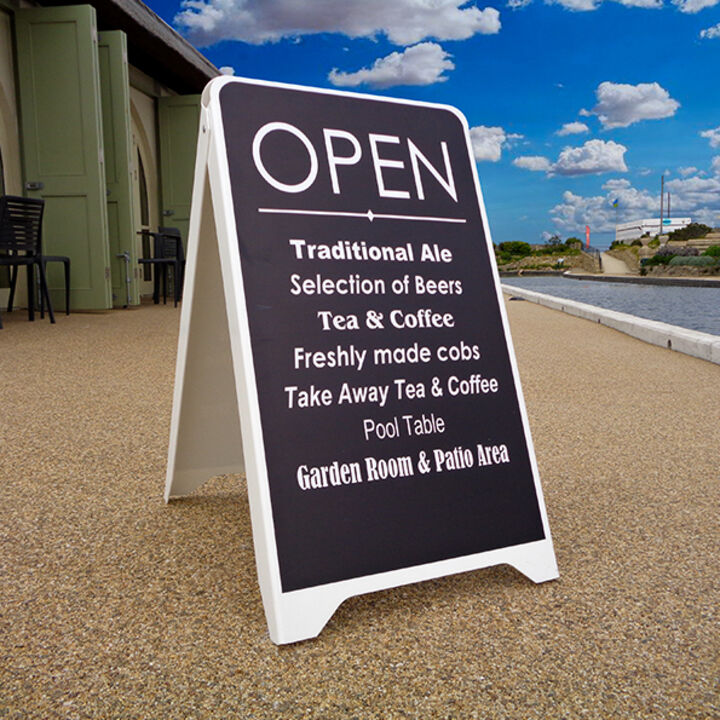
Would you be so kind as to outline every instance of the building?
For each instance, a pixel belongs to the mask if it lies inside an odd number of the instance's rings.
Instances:
[[[74,5],[56,0],[0,0],[0,193],[44,198],[43,246],[45,253],[70,256],[72,265],[71,308],[78,310],[101,310],[126,304],[129,290],[130,304],[139,304],[141,296],[152,293],[152,279],[136,260],[150,256],[152,250],[137,231],[164,225],[179,227],[185,239],[187,234],[201,92],[206,83],[220,71],[139,0],[90,0],[90,4]],[[48,278],[55,306],[61,306],[63,279],[60,264],[51,264]],[[5,304],[7,278],[0,277],[0,308]]]
[[[646,234],[652,237],[659,234],[660,226],[660,222],[659,218],[650,218],[616,225],[616,231],[615,240],[621,242],[628,244],[633,240],[641,237]],[[691,223],[691,218],[663,218],[662,223],[662,231],[660,234],[665,234],[685,227]]]

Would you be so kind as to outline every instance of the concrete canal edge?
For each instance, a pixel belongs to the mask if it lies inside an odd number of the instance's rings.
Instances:
[[[612,275],[602,274],[592,275],[588,273],[574,273],[566,270],[561,276],[571,279],[606,282],[625,283],[665,286],[704,287],[709,287],[720,288],[720,277],[665,277],[630,275]]]
[[[649,343],[670,349],[718,364],[720,364],[720,337],[710,334],[687,329],[661,322],[638,317],[628,314],[602,308],[579,302],[502,284],[502,289],[505,294],[529,301],[610,327]]]

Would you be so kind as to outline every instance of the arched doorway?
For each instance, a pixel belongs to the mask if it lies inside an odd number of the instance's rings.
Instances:
[[[131,118],[133,171],[132,175],[133,185],[133,202],[136,231],[156,229],[158,221],[158,198],[156,158],[152,140],[148,135],[153,133],[154,113],[154,104],[151,98],[143,95],[135,90],[131,90]],[[151,296],[153,292],[152,269],[150,265],[141,265],[136,269],[140,298]],[[152,246],[148,236],[137,234],[137,258],[152,258]]]
[[[0,196],[6,194],[5,185],[5,179],[2,149],[2,145],[0,143]]]
[[[149,199],[148,195],[147,180],[141,154],[139,148],[134,144],[133,150],[134,154],[135,166],[133,189],[136,200],[136,216],[139,220],[139,230],[150,230]],[[152,265],[144,264],[138,269],[139,273],[138,281],[141,297],[152,293]],[[153,250],[149,235],[138,235],[138,258],[151,258]]]
[[[0,293],[4,288],[9,288],[10,282],[9,266],[0,267]],[[0,139],[0,196],[5,195],[6,194],[5,185],[5,179],[1,138]],[[2,292],[3,297],[0,300],[0,309],[4,309],[8,303],[4,296],[8,293]]]

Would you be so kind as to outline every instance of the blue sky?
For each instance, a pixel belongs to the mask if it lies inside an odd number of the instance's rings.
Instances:
[[[456,105],[468,118],[493,240],[541,242],[551,234],[584,236],[585,224],[590,225],[593,245],[609,245],[615,223],[659,215],[660,175],[664,174],[673,214],[720,227],[720,0],[584,0],[477,2],[450,0],[203,0],[149,0],[150,7],[197,46],[216,65],[241,76],[379,94]]]

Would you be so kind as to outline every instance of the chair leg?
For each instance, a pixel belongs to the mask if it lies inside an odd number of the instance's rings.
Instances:
[[[48,307],[48,313],[50,318],[50,322],[54,325],[55,321],[54,314],[49,293],[44,266],[43,262],[37,262],[40,276],[41,309],[42,311],[43,303],[42,298],[44,297]]]
[[[174,307],[177,307],[180,296],[180,262],[175,262],[173,266],[173,273],[174,295]]]
[[[34,273],[34,264],[26,264],[27,276],[28,311],[29,317],[29,321],[34,321],[34,302],[35,298]]]
[[[41,319],[44,319],[44,313],[45,297],[42,288],[42,283],[41,281],[39,291],[39,301],[40,315]],[[43,270],[46,270],[46,264],[43,264]],[[38,262],[38,263],[39,266],[42,263]],[[46,277],[46,272],[45,275]]]
[[[184,287],[184,280],[185,270],[183,262],[178,261],[177,272],[179,278],[178,291],[178,301],[182,300]]]
[[[65,281],[66,307],[66,315],[70,314],[69,310],[70,302],[70,260],[64,261]]]
[[[168,267],[165,263],[162,265],[163,271],[162,278],[163,300],[163,304],[167,304],[167,279]]]
[[[154,304],[159,304],[160,275],[159,277],[160,268],[157,264],[152,268],[153,276],[153,300]]]
[[[18,265],[13,265],[12,267],[10,285],[10,291],[7,309],[8,312],[11,312],[13,307],[14,298],[17,279],[18,269]]]

